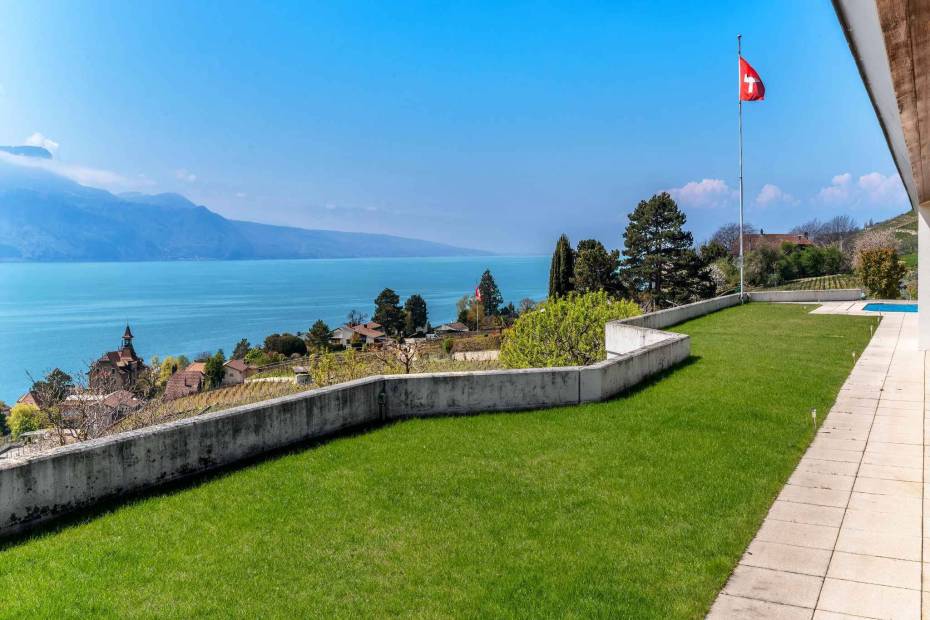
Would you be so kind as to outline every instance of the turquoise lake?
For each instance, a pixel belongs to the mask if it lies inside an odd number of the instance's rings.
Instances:
[[[11,403],[29,388],[28,372],[37,377],[55,366],[73,374],[81,371],[104,352],[118,347],[126,322],[132,326],[137,352],[145,358],[175,354],[193,355],[222,348],[228,354],[243,336],[258,345],[269,333],[307,331],[314,321],[321,318],[333,327],[340,325],[352,308],[372,314],[374,297],[385,287],[393,288],[403,299],[416,292],[427,300],[430,321],[435,325],[454,319],[456,301],[464,294],[472,294],[483,270],[490,268],[506,300],[518,304],[522,298],[542,299],[547,294],[549,257],[493,257],[452,258],[112,263],[0,263],[0,399]]]

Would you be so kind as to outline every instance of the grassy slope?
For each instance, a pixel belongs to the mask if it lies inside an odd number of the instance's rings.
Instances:
[[[868,339],[870,318],[808,315],[808,307],[756,304],[717,313],[682,325],[679,330],[693,335],[693,360],[660,380],[612,402],[527,413],[411,421],[280,457],[187,488],[149,497],[0,549],[0,616],[279,616],[584,616],[698,618],[704,614],[811,437],[809,408],[826,411],[852,364],[850,351],[860,351]]]

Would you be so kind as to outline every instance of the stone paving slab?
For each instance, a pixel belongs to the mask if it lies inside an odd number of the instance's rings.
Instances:
[[[708,614],[708,618],[771,618],[833,620],[856,618],[930,618],[930,536],[930,479],[930,406],[925,399],[925,386],[930,377],[924,353],[917,349],[917,314],[883,313],[883,320],[840,391],[836,402],[825,418],[816,437],[772,505],[768,515]],[[877,314],[861,310],[865,302],[822,303],[813,313]]]

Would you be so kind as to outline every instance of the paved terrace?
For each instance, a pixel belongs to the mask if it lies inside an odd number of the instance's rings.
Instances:
[[[927,436],[925,432],[927,367],[924,352],[917,349],[917,314],[886,313],[875,335],[851,373],[817,435],[770,510],[764,522],[710,611],[709,618],[760,618],[837,620],[843,618],[921,618],[930,618],[930,575],[927,562],[930,557],[930,498],[926,498]],[[824,303],[815,313],[864,314],[861,302]]]

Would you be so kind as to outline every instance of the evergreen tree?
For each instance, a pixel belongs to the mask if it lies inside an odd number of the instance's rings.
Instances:
[[[619,288],[619,279],[617,273],[620,261],[620,254],[618,250],[608,252],[601,242],[593,239],[580,241],[575,255],[574,270],[574,290],[582,294],[590,292],[605,291],[609,294],[617,293]]]
[[[549,281],[549,297],[556,298],[564,296],[573,290],[574,262],[574,255],[568,236],[564,234],[558,239],[551,263]]]
[[[329,341],[332,329],[322,320],[317,320],[310,329],[307,335],[307,340],[310,347],[317,351],[325,351],[329,349]]]
[[[641,201],[629,216],[629,222],[624,235],[624,257],[623,266],[632,286],[644,296],[645,301],[658,307],[674,303],[683,303],[712,294],[713,285],[703,262],[693,248],[692,234],[682,229],[687,219],[667,192],[652,196],[648,201]]]
[[[428,312],[427,305],[423,297],[418,294],[412,294],[406,301],[404,307],[404,316],[405,324],[404,333],[407,335],[412,335],[418,331],[427,327],[428,323]]]
[[[236,345],[233,352],[231,359],[244,359],[246,355],[252,347],[247,338],[242,338]]]
[[[375,311],[372,320],[382,325],[385,331],[388,335],[395,336],[402,333],[404,326],[404,316],[403,309],[399,306],[400,298],[391,288],[386,288],[374,299]]]
[[[222,350],[218,350],[215,354],[209,357],[205,362],[204,369],[204,373],[208,386],[213,389],[221,387],[225,372],[224,364],[226,360]]]
[[[481,304],[486,314],[491,315],[497,315],[503,302],[502,295],[490,271],[486,270],[482,275],[478,287],[481,294]]]

